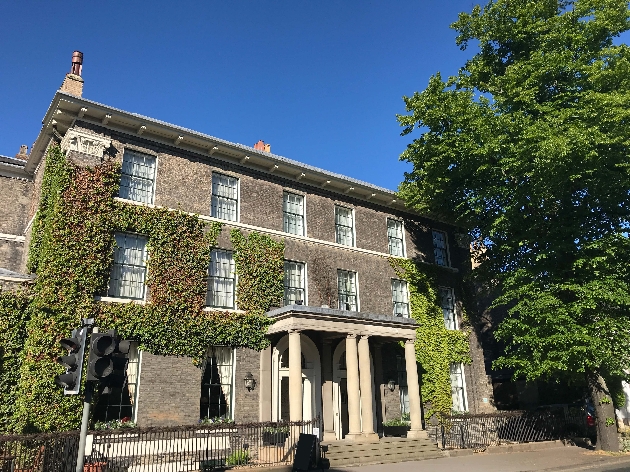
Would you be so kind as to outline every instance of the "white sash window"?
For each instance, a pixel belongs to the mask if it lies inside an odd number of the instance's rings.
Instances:
[[[450,264],[448,256],[448,250],[446,233],[442,231],[432,230],[433,241],[434,255],[435,264],[448,267]]]
[[[392,289],[393,311],[393,316],[400,317],[409,318],[409,299],[407,283],[406,281],[396,279],[392,279]]]
[[[403,237],[403,222],[389,218],[387,220],[389,254],[394,256],[403,257],[405,256],[404,252]]]
[[[116,233],[115,238],[116,246],[114,250],[114,262],[111,270],[108,290],[107,294],[112,297],[144,300],[145,296],[145,284],[147,268],[146,237],[138,235],[123,233]]]
[[[305,235],[304,226],[304,196],[285,192],[283,197],[284,227],[284,231],[287,233],[303,236]]]
[[[446,329],[451,330],[455,330],[458,328],[457,323],[455,311],[455,304],[453,290],[452,288],[444,288],[440,287],[439,292],[441,306],[443,313],[444,321]]]
[[[358,311],[358,299],[356,277],[356,272],[344,270],[338,270],[338,291],[339,309],[353,311]]]
[[[119,191],[119,195],[121,198],[149,204],[153,204],[154,200],[156,161],[156,157],[125,149],[123,156],[123,160],[121,172],[121,179]]]
[[[467,401],[465,389],[465,382],[463,368],[462,364],[454,363],[450,365],[451,389],[452,395],[453,411],[459,412],[463,412],[467,411]]]
[[[217,173],[212,173],[212,189],[211,216],[220,219],[231,221],[238,221],[238,179],[233,177]]]
[[[353,210],[349,208],[339,206],[335,206],[336,243],[348,246],[354,246],[354,225]]]
[[[203,368],[200,404],[200,419],[208,418],[210,419],[219,418],[233,419],[233,402],[234,364],[235,352],[232,347],[224,346],[213,346],[208,349],[207,356],[204,363]]]
[[[211,255],[211,261],[209,269],[208,286],[206,298],[206,305],[211,307],[232,309],[235,308],[235,265],[232,253],[224,250],[212,250]]]
[[[305,281],[305,267],[303,263],[287,261],[284,262],[284,306],[288,305],[297,304],[298,301],[302,304],[306,304]]]

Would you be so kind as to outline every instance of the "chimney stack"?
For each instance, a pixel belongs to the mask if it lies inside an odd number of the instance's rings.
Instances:
[[[271,151],[270,144],[263,143],[265,142],[261,140],[260,140],[254,145],[254,149],[255,149],[270,153]]]
[[[22,145],[21,144],[19,153],[14,156],[17,159],[24,160],[24,161],[28,160],[28,149],[27,145]]]
[[[83,53],[79,51],[73,51],[71,70],[66,76],[60,88],[60,91],[80,97],[82,96],[83,85],[84,81],[81,76],[82,72]]]

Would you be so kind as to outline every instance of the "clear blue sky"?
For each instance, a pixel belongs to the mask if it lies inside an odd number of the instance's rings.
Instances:
[[[401,137],[395,114],[405,112],[402,97],[425,88],[430,76],[439,70],[445,75],[454,74],[472,52],[461,52],[454,42],[455,33],[449,27],[460,11],[471,11],[471,0],[392,1],[348,0],[341,1],[233,0],[126,2],[82,2],[4,1],[0,6],[0,154],[15,155],[21,143],[31,145],[38,134],[45,111],[68,70],[73,49],[84,52],[84,97],[89,99],[251,146],[260,139],[272,144],[271,152],[395,190],[409,166],[397,160],[411,138]]]

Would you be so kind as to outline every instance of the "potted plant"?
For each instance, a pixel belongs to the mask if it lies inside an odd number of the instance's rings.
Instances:
[[[289,434],[289,426],[276,426],[274,427],[267,427],[263,429],[262,437],[263,441],[263,445],[284,445],[285,442]]]
[[[383,429],[383,435],[387,437],[406,437],[407,433],[410,428],[409,421],[404,418],[397,418],[391,419],[387,421],[382,423]]]
[[[89,463],[84,465],[83,470],[85,472],[105,472],[107,467],[107,462],[97,462],[93,463]]]

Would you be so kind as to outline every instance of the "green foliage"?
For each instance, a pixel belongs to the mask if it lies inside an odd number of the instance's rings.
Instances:
[[[607,417],[605,421],[605,424],[608,428],[608,426],[612,426],[616,424],[615,418],[611,417]]]
[[[250,453],[246,450],[236,450],[226,458],[226,465],[228,466],[247,465],[250,461]]]
[[[246,310],[268,311],[271,306],[281,306],[284,292],[283,278],[284,274],[284,241],[276,241],[268,236],[255,232],[250,233],[246,238],[240,231],[235,229],[231,231],[231,239],[234,249],[234,256],[238,278],[237,301],[239,309]]]
[[[445,81],[437,73],[424,91],[405,98],[408,115],[398,116],[405,135],[417,128],[421,133],[400,157],[415,166],[401,185],[400,194],[420,212],[450,220],[466,228],[483,249],[475,274],[490,287],[499,282],[502,295],[495,304],[509,306],[509,315],[495,333],[507,346],[505,354],[494,366],[514,369],[515,375],[531,380],[541,377],[571,377],[603,373],[628,377],[623,371],[630,363],[630,296],[629,275],[630,246],[626,226],[630,218],[630,130],[627,125],[630,114],[630,47],[613,44],[613,38],[630,28],[628,5],[626,0],[536,0],[528,2],[497,0],[460,15],[453,27],[462,50],[475,40],[480,49],[455,76]]]
[[[38,232],[41,236],[32,240],[37,255],[33,260],[33,267],[37,269],[37,280],[26,323],[27,336],[24,345],[14,416],[17,421],[13,428],[18,431],[56,431],[76,428],[80,421],[81,402],[78,396],[64,397],[61,389],[54,384],[53,377],[64,370],[54,359],[61,353],[58,340],[79,324],[82,318],[96,317],[96,325],[103,329],[116,328],[124,338],[138,340],[140,348],[154,354],[188,356],[197,361],[202,359],[209,345],[220,344],[260,349],[269,345],[265,335],[271,321],[261,311],[267,301],[278,297],[278,287],[258,286],[261,304],[257,306],[250,294],[252,309],[242,314],[204,310],[207,272],[211,251],[221,230],[220,223],[207,224],[196,216],[182,212],[131,205],[115,201],[120,178],[120,166],[109,161],[93,169],[76,167],[68,163],[56,145],[48,150],[44,175],[45,191],[55,193],[54,199],[48,193],[42,194],[42,202],[48,202],[38,214]],[[147,281],[148,299],[145,304],[110,304],[95,301],[94,296],[106,293],[115,244],[114,232],[135,232],[147,235],[149,256]],[[245,252],[264,254],[267,249],[276,256],[283,246],[274,245],[263,239],[250,239]],[[241,263],[245,281],[249,273],[245,257]],[[262,252],[256,249],[257,241],[266,248]],[[273,272],[267,263],[266,270]]]
[[[410,426],[410,424],[409,420],[406,420],[402,418],[393,418],[382,423],[382,426]]]
[[[26,327],[30,314],[31,294],[25,291],[14,292],[0,291],[0,433],[11,432],[14,415],[15,404],[18,397],[18,390],[19,372],[22,361],[23,346],[27,336]]]
[[[450,412],[452,408],[450,369],[450,363],[470,363],[469,344],[469,332],[462,330],[450,330],[446,329],[434,278],[411,260],[390,257],[389,261],[397,276],[407,281],[409,286],[411,317],[418,322],[415,344],[416,358],[422,369],[421,376],[422,401],[431,403],[431,409],[424,413],[427,418],[436,412]]]

